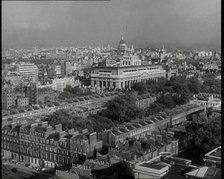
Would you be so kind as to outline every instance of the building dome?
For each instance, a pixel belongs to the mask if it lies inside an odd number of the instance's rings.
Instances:
[[[127,49],[127,45],[125,43],[123,39],[123,36],[119,43],[118,50],[119,53],[125,53],[126,49]]]

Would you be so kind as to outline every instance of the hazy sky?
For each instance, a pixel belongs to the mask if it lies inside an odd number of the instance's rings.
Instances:
[[[112,1],[79,2],[75,1],[65,2],[61,1],[57,2],[48,1],[50,2],[39,1],[35,2],[21,2],[17,1],[13,2],[2,2],[2,37],[3,48],[28,48],[36,45],[45,47],[54,46],[98,45],[100,46],[109,44],[116,47],[122,35],[129,46],[134,45],[134,47],[143,47],[152,44],[203,44],[217,46],[221,46],[221,0],[110,0]]]

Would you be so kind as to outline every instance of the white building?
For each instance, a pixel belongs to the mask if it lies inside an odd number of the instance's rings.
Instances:
[[[38,73],[39,69],[38,68],[35,64],[25,63],[23,64],[19,64],[18,67],[18,71],[20,75],[21,75],[23,79],[32,80],[30,81],[37,82],[38,80]]]
[[[71,78],[60,78],[52,80],[52,88],[55,90],[59,91],[63,91],[66,87],[67,86],[69,86],[74,87],[79,85],[79,81],[77,80],[75,81],[74,77],[69,77]]]
[[[91,75],[91,84],[92,86],[96,86],[101,88],[116,89],[122,89],[129,88],[129,90],[134,83],[146,81],[150,79],[155,80],[157,80],[162,77],[166,78],[166,71],[159,65],[143,65],[141,66],[136,65],[132,66],[112,67],[96,67]]]
[[[136,164],[134,169],[133,170],[135,174],[135,178],[138,179],[144,179],[148,178],[153,179],[159,179],[163,177],[169,171],[170,165],[161,161],[160,160],[160,156],[158,156],[148,161],[140,162]]]
[[[142,62],[137,55],[133,55],[134,48],[128,50],[127,46],[122,37],[122,39],[119,44],[117,51],[117,55],[113,56],[113,55],[110,57],[105,59],[105,65],[103,62],[101,66],[96,67],[91,75],[91,86],[97,87],[101,89],[131,89],[132,85],[135,83],[140,82],[144,82],[150,79],[153,80],[157,80],[162,77],[166,77],[166,72],[162,67],[161,65],[142,65]]]

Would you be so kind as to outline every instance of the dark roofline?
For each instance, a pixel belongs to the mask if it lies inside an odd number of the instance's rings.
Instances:
[[[103,68],[113,69],[124,68],[138,67],[152,67],[153,66],[158,67],[162,65],[155,65],[151,64],[153,65],[143,65],[133,66],[135,65],[131,66],[99,66],[95,67],[96,69]]]

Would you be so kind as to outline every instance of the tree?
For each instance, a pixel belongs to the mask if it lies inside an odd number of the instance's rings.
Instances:
[[[193,77],[187,80],[187,86],[189,90],[192,94],[198,94],[199,93],[200,85],[198,80],[196,79],[198,78]]]
[[[186,129],[186,133],[184,135],[183,139],[187,139],[186,142],[187,142],[187,146],[193,146],[194,148],[194,153],[199,152],[202,154],[206,153],[207,152],[215,147],[219,147],[217,146],[221,145],[221,116],[212,117],[212,119],[207,119],[209,120],[204,119],[205,116],[198,116],[200,117],[196,120],[191,121],[191,122],[186,124],[185,129]]]
[[[158,100],[158,103],[162,104],[168,108],[174,108],[176,105],[175,101],[172,95],[168,94],[169,95],[165,95],[161,96]]]
[[[136,83],[134,83],[132,87],[133,90],[138,91],[139,94],[142,94],[147,92],[148,91],[146,83],[140,82]]]
[[[106,103],[106,105],[107,109],[102,111],[101,115],[102,115],[109,118],[113,121],[118,121],[121,123],[135,119],[140,116],[141,113],[142,115],[142,110],[137,107],[136,104],[136,99],[134,99],[132,95],[128,94],[127,95],[123,95],[119,96],[112,100]]]
[[[155,114],[161,112],[165,110],[165,105],[162,104],[157,102],[153,102],[155,103],[152,103],[150,107],[147,108],[145,112],[145,116],[147,116]]]

